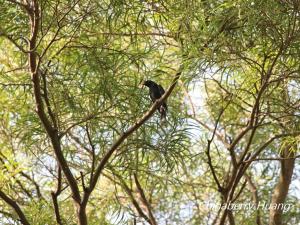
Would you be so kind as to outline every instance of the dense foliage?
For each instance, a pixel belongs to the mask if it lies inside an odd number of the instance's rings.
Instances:
[[[220,0],[177,1],[117,0],[97,1],[93,0],[0,0],[0,198],[0,224],[46,225],[50,224],[175,224],[300,224],[299,206],[299,164],[297,152],[300,134],[300,78],[299,73],[300,35],[299,2],[295,0],[258,1]],[[166,95],[152,105],[146,88],[140,88],[142,80],[153,80],[165,87]],[[166,98],[168,106],[167,122],[162,123],[156,109]],[[230,210],[222,205],[251,203],[255,207],[251,209]],[[270,204],[282,204],[290,207],[283,209],[273,209]]]

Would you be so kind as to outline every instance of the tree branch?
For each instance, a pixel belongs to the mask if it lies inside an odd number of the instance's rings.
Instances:
[[[30,225],[30,224],[27,219],[25,215],[17,203],[17,202],[12,199],[3,192],[0,189],[0,198],[2,199],[9,205],[13,208],[18,215],[22,224],[25,225]]]
[[[77,204],[80,204],[81,200],[79,189],[76,181],[62,152],[60,141],[58,134],[58,131],[49,120],[45,111],[42,96],[40,82],[40,72],[39,67],[40,63],[37,63],[37,59],[38,55],[34,50],[37,46],[37,39],[39,28],[40,18],[38,0],[33,0],[32,9],[29,15],[30,18],[31,32],[30,44],[29,63],[32,78],[36,108],[37,113],[51,141],[57,161],[58,161],[59,165],[64,173],[72,191],[73,197]]]
[[[62,225],[63,224],[61,218],[59,208],[58,201],[57,199],[61,192],[62,191],[61,188],[62,174],[61,169],[58,165],[58,168],[57,189],[55,192],[51,192],[52,199],[54,207],[55,214],[56,220],[56,222],[60,225]]]
[[[153,225],[157,225],[157,223],[153,214],[152,211],[151,207],[148,200],[147,199],[143,190],[139,182],[136,174],[134,174],[134,178],[139,194],[141,197],[143,203],[146,207],[149,215],[149,218],[151,222],[150,224]]]

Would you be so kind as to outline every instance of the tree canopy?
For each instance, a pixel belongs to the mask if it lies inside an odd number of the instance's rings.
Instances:
[[[133,0],[68,0],[0,0],[0,207],[0,224],[40,225],[53,224],[65,225],[166,224],[300,224],[299,154],[300,122],[300,69],[299,65],[300,43],[300,2],[296,0],[244,0],[195,0],[191,1]],[[167,92],[152,104],[147,89],[139,87],[144,80],[152,80],[163,86]],[[168,103],[167,121],[162,124],[157,109],[164,102]]]

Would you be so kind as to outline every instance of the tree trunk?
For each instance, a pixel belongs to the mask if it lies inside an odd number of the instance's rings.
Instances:
[[[281,154],[281,157],[285,158],[289,158],[290,159],[281,160],[281,168],[278,182],[273,191],[271,206],[275,204],[277,206],[284,204],[285,201],[287,196],[293,173],[295,161],[295,158],[291,158],[295,156],[295,152],[291,152],[291,145],[287,146],[287,148],[286,146]],[[284,224],[282,221],[282,214],[283,212],[282,207],[270,207],[269,222],[270,225],[280,225]]]

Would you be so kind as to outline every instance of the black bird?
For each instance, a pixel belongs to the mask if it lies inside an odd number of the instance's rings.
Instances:
[[[165,92],[165,91],[162,86],[158,84],[153,81],[149,80],[142,82],[142,85],[146,86],[150,89],[149,90],[150,97],[153,103],[161,97]],[[158,110],[161,116],[161,120],[165,120],[166,119],[166,115],[168,108],[167,110],[167,106],[166,102],[164,102],[159,106]]]

